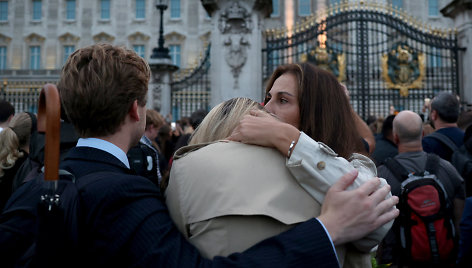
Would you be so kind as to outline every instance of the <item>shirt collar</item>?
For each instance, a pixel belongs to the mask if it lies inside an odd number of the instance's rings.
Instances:
[[[112,143],[105,140],[100,139],[96,138],[80,138],[77,143],[76,147],[89,147],[101,150],[107,152],[111,154],[117,158],[128,168],[130,168],[129,162],[126,153],[121,149],[117,146]]]

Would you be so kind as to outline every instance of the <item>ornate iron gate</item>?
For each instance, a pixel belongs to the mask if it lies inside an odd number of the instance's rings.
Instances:
[[[199,66],[193,70],[187,75],[185,75],[183,79],[176,81],[171,84],[172,100],[172,114],[175,121],[183,117],[189,117],[192,112],[201,109],[210,110],[211,84],[209,72],[210,64],[210,46],[208,44],[205,55]]]
[[[366,3],[362,1],[355,3],[343,3],[332,7],[324,14],[313,15],[295,26],[292,34],[286,29],[266,30],[266,47],[263,51],[265,77],[268,78],[278,65],[293,62],[309,61],[322,68],[329,70],[350,89],[352,106],[365,119],[368,115],[385,116],[389,114],[392,106],[397,110],[409,109],[422,114],[423,102],[443,90],[459,93],[458,68],[458,48],[456,32],[434,29],[417,21],[402,11],[377,3]]]

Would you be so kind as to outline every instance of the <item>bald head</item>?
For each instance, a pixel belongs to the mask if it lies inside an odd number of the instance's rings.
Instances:
[[[413,144],[417,143],[421,144],[423,128],[422,125],[422,121],[420,117],[417,113],[408,110],[398,113],[393,121],[393,132],[398,138],[399,144]]]

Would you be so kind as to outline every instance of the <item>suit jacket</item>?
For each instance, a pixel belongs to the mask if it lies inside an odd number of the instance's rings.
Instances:
[[[211,261],[202,258],[194,246],[189,244],[176,228],[171,219],[157,187],[145,178],[134,175],[114,156],[102,150],[86,147],[77,147],[72,149],[60,167],[67,170],[76,176],[80,194],[80,226],[79,247],[77,251],[77,258],[72,262],[77,262],[86,267],[205,267],[209,266],[226,267],[306,267],[318,263],[317,267],[336,267],[338,264],[329,239],[322,225],[314,218],[282,234],[264,241],[241,254],[234,254],[227,258],[216,257]],[[16,222],[0,217],[0,255],[3,249],[9,249],[8,238],[10,238]],[[84,185],[79,178],[93,171],[99,172],[87,175],[94,177]]]

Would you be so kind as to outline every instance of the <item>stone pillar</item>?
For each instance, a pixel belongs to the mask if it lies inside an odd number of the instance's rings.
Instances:
[[[458,31],[458,44],[460,48],[466,48],[466,50],[459,51],[459,79],[461,102],[464,102],[468,104],[472,104],[472,76],[468,74],[472,65],[472,50],[469,49],[472,42],[472,1],[468,0],[455,0],[450,2],[447,6],[440,10],[445,17],[450,17],[454,20],[454,24]]]
[[[211,105],[214,106],[223,101],[235,97],[247,97],[259,102],[262,101],[262,23],[264,18],[270,15],[272,8],[272,0],[202,0],[203,6],[212,17],[211,48],[211,66],[210,70],[211,78]]]
[[[152,58],[148,61],[151,68],[151,80],[149,86],[148,93],[147,108],[155,109],[161,113],[161,115],[165,117],[169,114],[171,114],[171,91],[172,73],[178,69],[178,66],[174,65],[170,59],[166,58]]]

